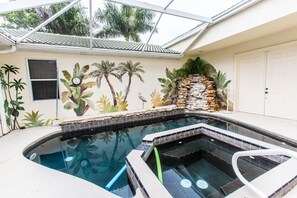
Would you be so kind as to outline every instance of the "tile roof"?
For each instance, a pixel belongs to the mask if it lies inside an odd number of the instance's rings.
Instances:
[[[61,46],[78,47],[89,48],[90,44],[90,40],[89,37],[55,34],[51,33],[35,32],[29,36],[20,43],[25,44],[39,44],[54,45]],[[130,42],[111,40],[104,39],[98,38],[93,38],[93,48],[101,49],[118,50],[124,50],[137,52],[141,52],[145,45],[144,43]],[[9,38],[14,41],[15,41],[25,35],[28,31],[12,29],[0,28],[0,35]],[[167,49],[157,45],[152,45],[150,44],[146,46],[145,52],[161,53],[168,54],[179,54],[179,52],[169,49]]]

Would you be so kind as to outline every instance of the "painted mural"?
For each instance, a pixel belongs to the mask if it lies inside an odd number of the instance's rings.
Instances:
[[[130,60],[126,62],[121,62],[117,67],[114,62],[106,61],[103,60],[99,63],[92,63],[94,70],[87,74],[90,68],[88,65],[84,66],[81,70],[78,62],[74,67],[72,76],[68,71],[62,70],[64,77],[60,79],[67,91],[62,92],[62,101],[64,104],[64,109],[68,110],[73,109],[77,116],[81,116],[85,114],[90,108],[99,112],[100,113],[123,111],[127,110],[128,104],[127,98],[130,91],[131,86],[133,77],[136,76],[141,82],[145,82],[140,74],[145,72],[140,62],[134,63]],[[110,100],[107,96],[103,95],[97,100],[95,105],[90,99],[94,92],[89,89],[96,85],[99,90],[104,79],[107,83],[111,92],[112,100]],[[111,76],[122,82],[122,77],[126,75],[128,76],[128,82],[127,87],[124,93],[120,92],[116,92],[115,88],[110,79]],[[95,81],[90,81],[90,79],[95,79]]]
[[[18,118],[20,114],[20,112],[25,110],[23,106],[24,102],[21,100],[23,99],[22,92],[25,88],[26,84],[22,81],[22,78],[14,78],[12,81],[11,77],[14,75],[15,77],[19,72],[19,68],[13,65],[10,65],[6,64],[1,67],[0,74],[0,80],[1,86],[4,92],[4,109],[6,118],[6,122],[10,130],[13,130],[22,128],[18,120]]]
[[[96,82],[92,81],[88,81],[91,77],[90,73],[87,73],[89,69],[89,65],[85,65],[84,67],[80,68],[79,64],[77,62],[74,67],[72,76],[68,71],[64,70],[62,71],[64,76],[65,77],[60,79],[64,86],[67,90],[62,92],[62,101],[64,104],[64,108],[68,110],[73,109],[77,116],[81,116],[85,114],[89,109],[90,108],[95,109],[95,105],[92,100],[90,100],[91,96],[95,93],[89,89],[96,85]]]

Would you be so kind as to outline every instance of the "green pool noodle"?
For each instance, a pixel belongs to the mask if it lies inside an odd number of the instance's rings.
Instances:
[[[161,164],[158,151],[156,147],[154,147],[154,151],[156,162],[158,177],[159,181],[163,184],[162,170],[161,165]]]

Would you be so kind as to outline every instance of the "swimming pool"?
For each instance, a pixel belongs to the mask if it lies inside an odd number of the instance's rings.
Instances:
[[[199,123],[204,123],[251,137],[264,141],[272,143],[280,144],[285,147],[295,148],[287,144],[282,144],[277,140],[257,133],[245,128],[227,122],[206,118],[191,116],[180,115],[173,117],[164,117],[157,122],[153,123],[147,123],[143,125],[133,126],[133,123],[129,124],[129,128],[125,128],[127,125],[115,128],[115,130],[103,131],[99,128],[94,128],[86,133],[74,134],[68,133],[59,137],[50,140],[26,152],[25,156],[36,162],[48,167],[82,178],[100,186],[104,187],[110,180],[122,167],[125,163],[125,157],[131,150],[137,148],[144,136],[154,133],[167,130]],[[111,189],[112,192],[123,197],[129,197],[134,194],[129,187],[129,182],[125,173]]]

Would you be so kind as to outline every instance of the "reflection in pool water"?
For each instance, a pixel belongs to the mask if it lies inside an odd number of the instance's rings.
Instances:
[[[161,122],[121,129],[121,130],[108,131],[95,134],[76,137],[62,141],[60,137],[50,140],[30,151],[26,156],[29,158],[33,153],[37,154],[36,158],[32,160],[45,166],[71,174],[89,181],[104,188],[106,184],[110,181],[115,174],[122,168],[125,163],[125,158],[131,150],[136,148],[140,144],[142,139],[145,135],[158,132],[199,123],[207,123],[207,124],[238,133],[264,141],[288,147],[288,145],[283,145],[278,141],[244,128],[230,123],[210,119],[194,117],[180,117],[180,118],[168,120],[164,120]],[[129,197],[133,195],[129,187],[126,173],[124,173],[110,191],[123,197]]]

